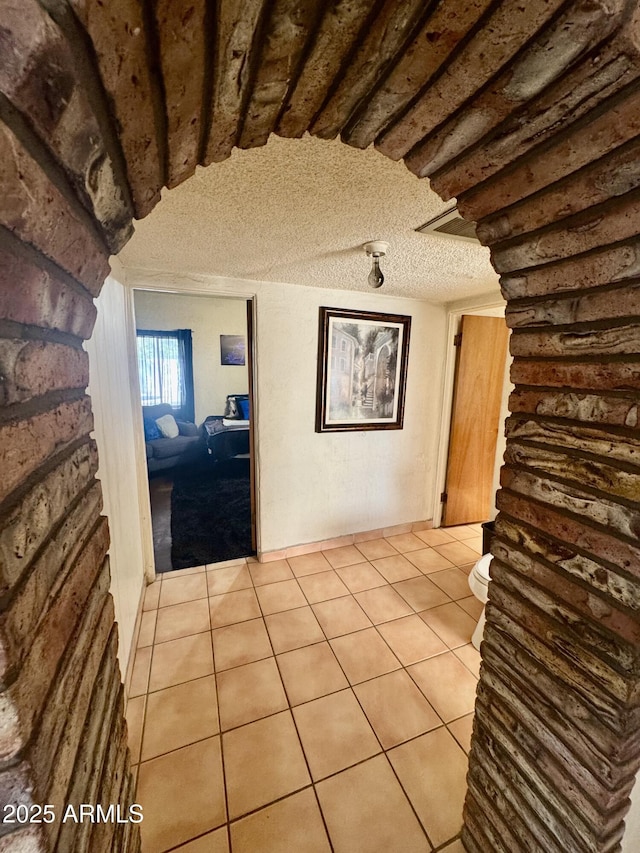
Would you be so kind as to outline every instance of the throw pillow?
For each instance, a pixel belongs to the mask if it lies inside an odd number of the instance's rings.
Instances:
[[[163,437],[168,438],[176,438],[179,434],[179,429],[174,416],[170,414],[167,414],[156,420],[156,423]]]
[[[249,420],[249,399],[239,399],[238,402],[242,415],[242,419]]]
[[[149,417],[144,417],[143,421],[144,425],[144,429],[145,441],[148,442],[162,437],[162,434],[155,420]]]
[[[194,423],[182,421],[176,421],[179,429],[180,435],[192,437],[200,435],[200,430]]]

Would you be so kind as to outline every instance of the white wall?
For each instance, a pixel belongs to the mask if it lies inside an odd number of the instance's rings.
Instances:
[[[622,841],[622,853],[636,853],[640,848],[640,772],[636,777],[636,781],[633,789],[631,793],[631,808],[625,820],[625,832]]]
[[[187,328],[192,330],[195,408],[196,423],[200,424],[208,415],[223,414],[227,394],[248,392],[248,375],[246,366],[221,365],[220,334],[246,335],[246,302],[240,299],[218,298],[135,290],[134,297],[136,326],[141,329],[170,330]]]
[[[94,434],[99,454],[98,478],[103,482],[104,512],[109,518],[111,541],[110,549],[111,591],[114,598],[116,620],[119,624],[119,656],[124,677],[128,664],[138,607],[144,584],[145,551],[140,520],[140,502],[136,463],[135,418],[130,394],[131,384],[128,345],[128,293],[119,280],[121,273],[114,273],[107,278],[97,301],[97,321],[92,338],[85,345],[89,355],[90,371],[89,393],[92,399],[95,429]]]
[[[443,308],[422,301],[274,283],[259,283],[201,276],[178,277],[167,274],[129,271],[128,280],[132,286],[256,297],[256,401],[259,550],[266,552],[364,530],[430,518],[434,494],[434,479],[441,400],[442,366],[446,314]],[[316,434],[315,421],[319,306],[374,310],[412,316],[404,430]]]
[[[280,285],[258,296],[257,352],[259,421],[258,430],[262,508],[262,550],[276,550],[282,547],[430,517],[440,396],[441,358],[445,315],[443,309],[418,301]],[[319,309],[320,305],[407,314],[412,317],[404,426],[402,430],[318,434],[314,432]]]

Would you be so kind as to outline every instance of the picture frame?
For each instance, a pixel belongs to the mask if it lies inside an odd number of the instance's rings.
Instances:
[[[244,366],[246,363],[246,343],[244,335],[226,335],[220,334],[221,365],[232,366]]]
[[[411,320],[410,316],[344,309],[320,307],[316,413],[316,432],[326,432],[362,430],[403,429],[403,425]]]

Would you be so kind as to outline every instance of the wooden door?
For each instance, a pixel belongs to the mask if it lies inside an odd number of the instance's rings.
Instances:
[[[459,336],[445,493],[443,524],[447,526],[485,521],[489,518],[493,505],[493,479],[498,432],[501,427],[500,414],[508,339],[508,331],[504,318],[464,315],[462,319],[461,332]]]

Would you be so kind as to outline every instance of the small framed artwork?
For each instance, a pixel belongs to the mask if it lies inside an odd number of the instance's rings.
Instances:
[[[316,432],[360,430],[402,429],[411,319],[407,316],[320,307],[316,425]]]
[[[237,366],[245,365],[245,337],[240,335],[220,335],[221,364]]]

